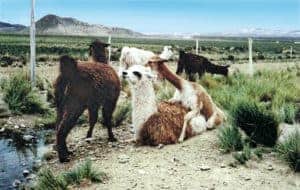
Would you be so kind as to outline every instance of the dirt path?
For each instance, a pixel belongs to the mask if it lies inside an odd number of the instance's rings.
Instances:
[[[87,143],[81,138],[85,136],[87,128],[78,128],[73,131],[69,139],[69,145],[75,149],[75,156],[73,160],[83,159],[90,157],[93,161],[96,167],[105,172],[109,178],[104,184],[95,184],[85,189],[104,189],[108,190],[141,189],[149,190],[156,189],[190,189],[259,189],[287,189],[292,190],[300,189],[300,174],[293,173],[282,161],[278,160],[272,152],[264,155],[262,161],[253,159],[249,161],[246,166],[237,165],[237,167],[232,167],[228,165],[234,160],[230,154],[223,154],[218,150],[217,141],[217,134],[218,130],[208,131],[181,144],[165,146],[161,149],[157,147],[137,147],[132,144],[120,143],[107,143],[106,138],[106,130],[97,128],[94,135],[95,139],[91,143]],[[119,141],[129,138],[131,136],[129,128],[123,127],[115,130]],[[61,171],[73,165],[75,163],[63,164],[59,164],[57,160],[53,160],[51,166],[57,171]]]

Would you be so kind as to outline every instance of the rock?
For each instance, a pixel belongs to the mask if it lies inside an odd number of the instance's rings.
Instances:
[[[129,162],[129,158],[130,160],[129,156],[128,156],[124,154],[123,154],[118,157],[119,163],[123,163],[122,164]]]
[[[159,149],[161,149],[165,146],[163,144],[159,144],[157,147]]]
[[[23,170],[23,176],[26,177],[30,174],[29,170],[25,170],[27,169]]]
[[[267,168],[267,170],[271,171],[274,170],[273,166],[271,165],[270,164]]]
[[[0,133],[6,132],[5,131],[5,127],[3,127],[0,129]]]
[[[22,128],[26,128],[25,124],[20,124],[21,129]]]
[[[31,135],[24,135],[23,137],[23,141],[24,140],[28,142],[32,141],[35,137]]]
[[[209,166],[206,166],[204,165],[200,167],[200,170],[203,171],[207,171],[211,169]]]
[[[14,180],[13,184],[12,184],[14,188],[16,188],[20,186],[21,185],[21,181],[17,179],[15,180]]]
[[[248,176],[244,178],[246,182],[247,181],[251,180],[252,179]]]
[[[172,161],[175,162],[180,162],[178,161],[180,160],[175,157],[173,157]]]
[[[16,126],[15,124],[14,129],[19,129],[20,128],[17,124]]]
[[[279,128],[279,136],[277,141],[279,142],[277,143],[282,143],[287,140],[289,136],[297,132],[297,130],[300,134],[300,128],[299,124],[290,125],[285,123],[281,123],[278,128]]]
[[[222,168],[226,168],[226,165],[225,164],[221,164],[220,167]]]

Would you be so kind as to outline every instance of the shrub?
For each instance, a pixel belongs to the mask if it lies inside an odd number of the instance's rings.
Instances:
[[[277,129],[279,124],[277,119],[275,115],[271,112],[266,110],[255,102],[243,100],[237,103],[231,111],[232,119],[233,117],[233,122],[235,126],[241,128],[250,138],[250,139],[256,143],[262,144],[268,146],[274,146],[276,142],[278,136]]]
[[[298,131],[293,134],[292,134],[283,142],[278,144],[276,148],[276,150],[278,154],[278,156],[288,164],[295,172],[299,172],[300,170],[300,135],[299,131]]]
[[[117,127],[121,125],[124,121],[130,117],[131,113],[132,110],[130,101],[124,101],[126,102],[119,103],[119,104],[113,115],[113,123],[114,127]]]
[[[260,159],[262,159],[264,151],[262,148],[256,148],[253,153]]]
[[[157,99],[160,103],[160,101],[168,101],[171,97],[172,99],[172,97],[174,93],[174,87],[168,83],[164,82],[158,87],[157,98]]]
[[[243,147],[243,149],[241,153],[237,153],[233,154],[233,157],[241,164],[245,164],[251,157],[251,151],[250,146],[251,145],[247,144]]]
[[[284,104],[283,109],[282,107],[283,117],[283,121],[286,123],[293,124],[295,119],[297,110],[295,106],[292,104]]]
[[[30,82],[24,74],[20,74],[22,75],[16,75],[7,80],[4,81],[1,85],[3,89],[4,95],[4,100],[8,105],[11,111],[15,113],[25,113],[29,114],[40,113],[44,113],[46,109],[45,106],[36,91],[32,89]]]
[[[64,190],[68,189],[68,186],[71,185],[76,184],[80,184],[84,179],[88,179],[92,182],[97,182],[95,183],[102,182],[106,178],[105,174],[97,171],[92,168],[92,164],[90,160],[86,160],[86,161],[78,165],[74,168],[69,171],[60,174],[55,176],[51,170],[47,168],[42,170],[38,173],[38,176],[37,183],[34,189],[41,190]]]
[[[243,144],[242,137],[237,127],[229,126],[230,127],[226,127],[220,128],[220,131],[218,135],[219,145],[220,147],[223,151],[228,153],[228,152],[240,150],[243,148]]]

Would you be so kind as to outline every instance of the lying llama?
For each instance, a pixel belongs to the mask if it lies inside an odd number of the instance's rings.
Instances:
[[[212,63],[206,58],[202,56],[197,55],[190,53],[185,53],[183,50],[179,51],[179,60],[178,62],[176,74],[181,74],[184,70],[187,75],[189,80],[191,81],[195,81],[195,74],[198,73],[200,79],[202,77],[205,72],[207,72],[213,74],[220,74],[226,76],[228,76],[228,67],[230,66],[225,66],[217,65]]]
[[[144,50],[132,47],[123,47],[121,53],[120,59],[119,76],[123,75],[122,74],[122,71],[128,69],[130,66],[135,65],[146,65],[151,57],[155,56],[155,54],[153,52]],[[173,55],[173,53],[170,46],[165,46],[162,53],[161,52],[160,57],[167,60],[171,58]]]
[[[92,61],[83,63],[79,63],[69,56],[63,56],[60,60],[60,74],[55,84],[55,98],[57,109],[57,136],[56,134],[58,156],[60,161],[63,162],[69,161],[68,156],[69,152],[66,145],[66,140],[67,136],[76,123],[76,122],[85,109],[88,109],[89,115],[89,121],[90,127],[87,134],[87,138],[92,136],[94,126],[97,121],[99,108],[102,107],[103,123],[107,128],[110,142],[115,140],[112,130],[112,117],[120,92],[120,81],[114,69],[107,64],[102,64]]]
[[[132,93],[132,119],[135,133],[134,138],[135,141],[143,145],[152,145],[154,146],[160,144],[173,144],[178,142],[178,139],[183,127],[184,117],[188,111],[185,107],[178,103],[162,102],[157,105],[155,94],[152,82],[153,76],[150,69],[140,65],[134,65],[127,70],[123,71],[123,78],[129,82]],[[186,138],[199,134],[206,129],[206,124],[203,116],[199,116],[192,119],[188,124],[186,130]]]
[[[184,106],[191,110],[185,115],[184,119],[184,123],[181,135],[180,134],[179,142],[182,142],[184,140],[187,126],[188,122],[192,119],[200,115],[203,115],[207,121],[206,126],[207,129],[212,129],[212,128],[221,124],[225,118],[224,114],[214,103],[210,96],[202,86],[196,83],[187,81],[171,72],[168,67],[163,63],[168,61],[164,60],[156,56],[149,60],[148,65],[156,72],[157,72],[160,78],[164,78],[176,87],[176,90],[174,95],[170,102],[179,102]]]

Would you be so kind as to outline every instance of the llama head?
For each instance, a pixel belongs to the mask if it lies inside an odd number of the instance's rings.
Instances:
[[[107,54],[108,56],[107,48],[110,44],[105,43],[99,40],[94,40],[96,41],[93,41],[89,47],[89,55],[95,60],[93,61],[102,62],[107,62]]]
[[[156,79],[156,76],[154,75],[149,67],[147,67],[140,65],[134,65],[128,68],[128,69],[123,71],[122,74],[123,79],[126,79],[130,84],[134,85],[140,83],[142,83],[146,81],[151,81],[151,82]]]
[[[149,66],[152,70],[158,77],[159,79],[163,79],[163,76],[158,72],[160,71],[162,66],[163,66],[165,62],[168,62],[168,60],[163,59],[158,56],[155,56],[151,58],[148,62],[146,66]]]
[[[164,46],[163,52],[161,53],[159,57],[166,60],[172,59],[171,58],[174,54],[171,49],[173,47],[169,46]]]

